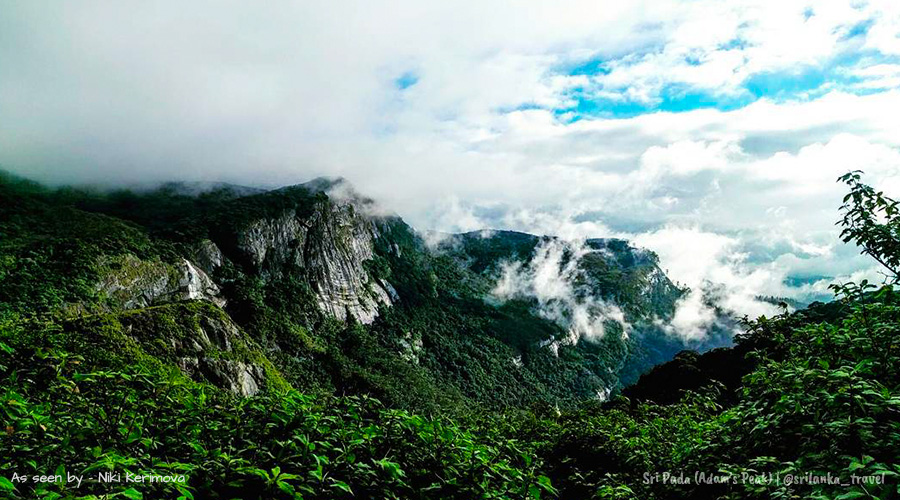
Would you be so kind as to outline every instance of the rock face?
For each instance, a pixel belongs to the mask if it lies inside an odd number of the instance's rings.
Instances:
[[[195,355],[180,356],[178,364],[185,374],[195,379],[200,378],[240,396],[252,396],[258,393],[264,385],[265,373],[261,366],[237,359],[230,359],[229,355],[234,353],[236,345],[244,343],[240,329],[224,313],[220,316],[211,314],[203,314],[199,316],[197,336],[190,339],[190,346],[175,346],[178,351],[193,351]]]
[[[398,299],[391,284],[370,276],[364,263],[374,257],[374,243],[380,236],[377,223],[371,218],[359,213],[358,207],[354,203],[329,200],[316,201],[310,216],[300,217],[295,210],[286,210],[279,216],[254,222],[238,234],[238,248],[262,277],[288,272],[302,273],[316,295],[319,309],[343,321],[350,316],[363,323],[371,323],[377,317],[379,305],[389,306]]]
[[[205,300],[220,306],[226,305],[218,286],[210,277],[230,259],[249,267],[250,272],[266,280],[289,273],[306,282],[315,295],[319,310],[342,321],[352,317],[362,323],[369,324],[377,317],[379,307],[391,305],[399,299],[396,291],[390,283],[370,275],[366,262],[375,257],[375,242],[381,237],[379,217],[373,217],[365,213],[369,201],[358,197],[311,197],[303,209],[289,208],[249,222],[233,232],[233,240],[215,242],[207,239],[196,243],[188,254],[190,260],[184,259],[176,264],[141,260],[133,256],[117,257],[102,264],[106,270],[97,288],[113,309],[132,309],[182,300]]]
[[[364,262],[374,257],[374,240],[380,236],[374,223],[357,215],[353,205],[328,205],[314,215],[310,229],[306,254],[309,273],[321,309],[340,319],[345,319],[348,314],[363,323],[371,323],[377,317],[379,304],[392,305],[391,286],[372,279],[364,266]]]
[[[262,219],[252,223],[238,234],[238,249],[242,251],[256,269],[262,273],[279,272],[287,265],[292,265],[296,267],[304,267],[303,245],[305,244],[308,228],[293,210],[285,210],[279,217],[272,219]]]
[[[201,241],[196,247],[194,251],[194,260],[203,271],[208,274],[213,274],[215,270],[222,266],[224,262],[224,257],[218,246],[210,240],[206,239]]]
[[[97,291],[106,297],[110,306],[115,309],[131,309],[183,300],[206,300],[220,306],[225,306],[225,300],[221,297],[219,288],[206,273],[191,262],[185,259],[175,265],[157,261],[145,261],[131,255],[127,255],[104,262],[105,271],[96,287]]]
[[[179,360],[178,365],[184,373],[192,378],[202,378],[216,386],[230,391],[236,395],[248,397],[255,395],[260,391],[260,381],[264,379],[264,372],[260,366],[233,360],[209,358],[184,357]]]
[[[124,312],[116,316],[124,329],[124,333],[140,344],[143,349],[159,358],[172,360],[186,376],[197,381],[205,381],[241,396],[253,396],[266,387],[266,371],[258,362],[261,356],[252,354],[257,347],[230,318],[224,311],[210,304],[185,302],[176,304]]]
[[[182,258],[182,262],[177,267],[179,274],[179,279],[177,289],[171,291],[167,298],[175,297],[179,300],[207,300],[221,307],[225,305],[225,301],[219,295],[220,291],[218,287],[209,277],[206,273],[187,260]]]

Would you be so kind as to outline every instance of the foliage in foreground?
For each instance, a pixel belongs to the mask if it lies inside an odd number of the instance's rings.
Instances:
[[[709,498],[732,499],[757,498],[897,498],[900,468],[900,296],[887,286],[860,299],[861,289],[846,290],[847,314],[835,323],[809,323],[792,314],[753,322],[741,342],[752,345],[757,367],[745,377],[734,404],[723,387],[707,387],[702,394],[688,393],[675,405],[623,403],[536,421],[521,438],[546,443],[539,453],[545,460],[548,474],[566,498]],[[847,487],[830,484],[800,485],[786,483],[785,477],[825,476],[829,474],[848,483]],[[695,472],[729,478],[727,484],[696,484]],[[661,475],[668,472],[676,479],[683,473],[691,484],[665,483]],[[884,484],[853,483],[854,477],[878,477]],[[749,484],[749,479],[761,477],[769,484]]]
[[[0,347],[0,400],[4,401],[0,417],[5,429],[0,441],[0,470],[5,471],[0,490],[16,498],[287,498],[538,498],[553,491],[548,478],[538,474],[530,455],[514,440],[486,440],[444,419],[422,417],[398,410],[391,410],[366,397],[316,398],[294,392],[239,399],[144,364],[120,371],[89,369],[81,356],[58,348],[52,327],[36,333],[12,332],[8,325]],[[87,478],[79,489],[73,484],[8,483],[13,472],[25,476],[73,473]],[[126,483],[126,475],[186,475],[186,483]],[[99,483],[95,480],[101,472],[121,473],[122,484]]]
[[[757,359],[734,400],[712,387],[669,405],[620,401],[560,414],[548,406],[527,412],[485,413],[458,422],[392,410],[367,397],[315,398],[292,391],[242,399],[190,381],[163,367],[147,363],[112,371],[84,365],[87,356],[58,347],[62,339],[52,325],[6,323],[0,343],[1,470],[25,475],[67,473],[94,477],[103,471],[187,475],[187,484],[125,484],[44,485],[0,483],[13,498],[87,497],[114,498],[333,498],[545,498],[603,498],[784,498],[816,496],[823,498],[896,498],[900,459],[900,296],[890,288],[844,288],[844,308],[839,318],[821,323],[797,314],[753,321],[741,341]],[[855,484],[851,486],[729,483],[708,485],[666,483],[652,475],[667,472],[693,477],[694,471],[732,478],[818,474],[845,478],[871,476],[883,478],[884,484]]]

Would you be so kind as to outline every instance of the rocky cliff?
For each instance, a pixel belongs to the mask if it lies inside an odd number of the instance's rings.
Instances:
[[[253,272],[265,277],[283,273],[297,273],[303,276],[316,294],[317,303],[322,311],[344,321],[348,315],[365,324],[370,324],[377,316],[379,306],[389,306],[399,298],[391,283],[369,275],[365,263],[374,257],[375,242],[380,236],[378,219],[364,215],[360,202],[325,198],[315,201],[310,214],[305,214],[295,209],[286,209],[276,216],[253,221],[237,231],[237,248],[243,261],[249,262]]]
[[[160,260],[142,260],[130,254],[101,259],[101,279],[96,285],[96,289],[106,300],[107,305],[113,309],[131,309],[184,300],[205,300],[222,307],[227,302],[222,298],[219,288],[207,274],[190,261],[183,258],[176,264],[167,263]]]
[[[229,188],[221,203],[186,217],[176,224],[178,237],[186,233],[207,236],[183,242],[184,256],[173,263],[164,259],[142,259],[130,254],[104,257],[100,264],[102,272],[95,288],[113,309],[129,309],[182,300],[206,300],[221,306],[226,305],[221,287],[234,278],[234,272],[268,281],[290,277],[306,283],[315,296],[315,304],[322,313],[344,321],[350,316],[367,325],[379,315],[379,307],[389,307],[400,298],[388,280],[370,275],[366,264],[375,256],[376,242],[382,237],[381,227],[388,218],[371,215],[373,205],[371,201],[351,191],[344,181],[320,179],[306,184],[269,192],[248,191],[245,196],[238,196],[236,188]],[[184,191],[176,185],[168,185],[161,189],[167,196]],[[220,275],[223,268],[229,269],[227,278]],[[179,198],[192,199],[190,195],[178,194]],[[158,222],[150,218],[143,223],[154,224]],[[145,211],[152,213],[156,207],[146,207]],[[191,194],[201,188],[192,185]]]
[[[268,388],[285,385],[284,381],[262,352],[260,347],[220,308],[208,302],[194,300],[177,303],[83,316],[71,321],[64,326],[74,342],[96,346],[90,351],[99,355],[116,357],[129,364],[134,364],[146,359],[162,361],[178,368],[184,376],[199,382],[206,382],[241,396],[252,396]]]

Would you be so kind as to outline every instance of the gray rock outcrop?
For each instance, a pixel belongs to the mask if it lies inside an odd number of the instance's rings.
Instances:
[[[316,296],[317,304],[322,311],[344,321],[349,315],[363,323],[371,323],[377,317],[379,306],[390,306],[398,299],[396,291],[389,283],[370,276],[364,263],[375,256],[375,242],[380,236],[378,226],[371,218],[361,214],[353,202],[317,201],[311,215],[300,218],[294,210],[287,210],[277,217],[254,222],[238,234],[238,248],[262,276],[271,276],[276,273],[291,272],[302,273]]]
[[[107,303],[114,309],[134,309],[183,300],[206,300],[220,306],[225,306],[225,300],[221,297],[219,288],[206,273],[191,262],[185,259],[176,264],[170,264],[160,261],[144,261],[132,255],[126,255],[104,262],[105,271],[96,287],[97,291],[107,299]]]
[[[265,361],[257,346],[224,311],[211,305],[186,302],[123,312],[117,316],[126,334],[150,354],[172,361],[177,365],[184,375],[196,381],[204,381],[240,396],[253,396],[267,386],[266,370],[261,364]]]
[[[236,395],[248,397],[256,395],[261,389],[261,382],[265,377],[264,371],[260,366],[235,360],[188,356],[179,359],[178,366],[184,373],[192,378],[202,378],[216,386],[229,391]]]
[[[217,269],[223,265],[224,261],[224,257],[218,246],[210,240],[206,239],[196,245],[193,254],[194,261],[206,274],[213,274]]]

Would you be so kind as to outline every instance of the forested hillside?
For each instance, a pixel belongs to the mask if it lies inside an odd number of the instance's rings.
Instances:
[[[265,363],[211,364],[189,346],[178,345],[166,358],[199,380],[243,380],[252,393],[271,384],[271,372],[296,389],[315,394],[370,394],[395,407],[449,411],[475,405],[498,408],[523,407],[536,403],[570,406],[586,399],[609,396],[651,366],[666,361],[685,347],[704,348],[730,344],[734,323],[727,317],[700,342],[688,343],[664,329],[683,293],[660,269],[655,255],[619,240],[589,240],[582,244],[512,232],[451,235],[432,247],[398,217],[388,215],[341,180],[318,179],[309,183],[267,192],[237,186],[168,184],[151,191],[96,192],[76,189],[49,190],[20,179],[4,180],[3,269],[0,309],[25,317],[51,317],[89,329],[102,322],[119,322],[140,312],[146,321],[164,325],[170,309],[155,307],[199,300],[213,306],[198,316],[224,315]],[[504,282],[533,282],[535,273],[549,273],[564,291],[548,298],[532,285],[498,292]],[[193,333],[155,326],[139,342],[146,347],[151,336],[166,343]]]
[[[579,247],[551,238],[504,232],[455,235],[431,247],[399,218],[382,214],[372,202],[330,180],[263,193],[226,185],[195,191],[176,184],[148,193],[53,190],[7,176],[0,186],[0,419],[0,492],[12,498],[681,498],[896,497],[900,460],[900,401],[897,347],[900,301],[891,285],[849,284],[835,287],[838,302],[746,322],[734,348],[679,356],[615,397],[621,386],[688,345],[663,328],[684,291],[662,274],[654,255],[618,240],[589,240]],[[883,265],[896,284],[900,250],[898,205],[848,174],[843,235]],[[528,274],[549,264],[563,281],[566,293],[548,297],[535,292]],[[37,474],[84,475],[84,484],[14,481],[13,473],[29,478]],[[723,315],[700,349],[728,343],[733,321]],[[785,477],[830,473],[849,484],[791,484]],[[185,475],[181,483],[124,482],[126,474]],[[122,483],[98,482],[100,472],[121,472]],[[695,471],[727,480],[697,485]],[[778,481],[747,480],[770,472]],[[676,485],[666,473],[689,477]],[[876,479],[851,484],[851,475]]]

